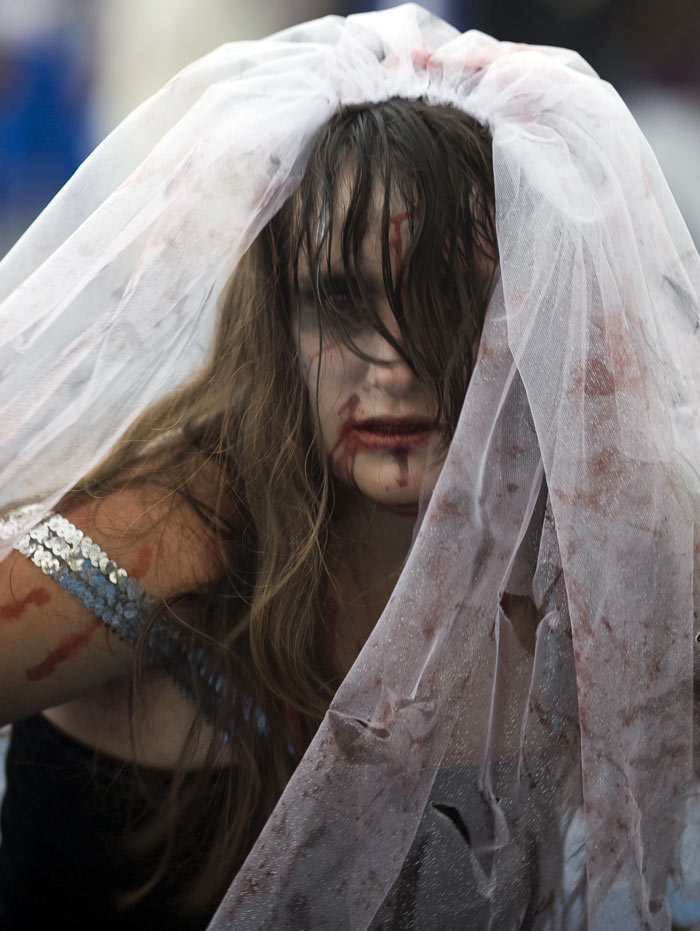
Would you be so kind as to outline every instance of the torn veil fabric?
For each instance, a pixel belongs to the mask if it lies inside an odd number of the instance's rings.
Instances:
[[[407,565],[376,628],[339,690],[320,729],[212,922],[212,931],[227,929],[659,929],[669,928],[674,897],[700,900],[700,812],[693,724],[694,591],[697,574],[700,441],[699,258],[651,151],[618,95],[573,52],[500,43],[478,32],[459,33],[413,4],[384,12],[318,20],[261,41],[227,44],[180,73],[106,139],[0,265],[0,399],[2,508],[30,504],[5,532],[8,546],[102,458],[139,414],[204,364],[220,294],[243,252],[299,184],[314,137],[340,106],[403,97],[456,106],[487,124],[492,132],[500,270],[461,419],[437,483],[429,493]],[[506,595],[531,598],[540,617],[533,654],[522,644],[508,616]]]

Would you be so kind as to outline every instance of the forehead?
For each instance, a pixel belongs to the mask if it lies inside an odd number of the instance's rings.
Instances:
[[[371,165],[360,166],[354,158],[346,160],[333,179],[332,206],[334,226],[341,227],[349,215],[364,215],[369,231],[381,226],[383,213],[386,209],[390,215],[406,211],[405,199],[400,193],[394,180],[392,180],[388,191],[379,171]]]
[[[381,263],[384,241],[387,245],[393,263],[401,258],[409,224],[409,211],[404,200],[393,185],[388,195],[383,181],[374,173],[369,177],[359,177],[359,169],[354,159],[347,159],[328,187],[319,184],[312,197],[305,205],[298,204],[295,213],[299,246],[297,256],[299,271],[308,271],[309,264],[353,265],[357,249],[357,257],[362,265]]]

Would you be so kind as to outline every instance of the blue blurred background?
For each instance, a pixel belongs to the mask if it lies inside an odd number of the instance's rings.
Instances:
[[[393,4],[353,0],[273,0],[252,4],[234,0],[0,0],[0,256],[6,251],[100,139],[135,106],[184,65],[225,40],[259,37],[300,21],[332,13],[344,14]],[[695,0],[497,0],[429,0],[423,4],[463,30],[473,26],[501,38],[574,47],[622,92],[654,147],[696,242],[700,244],[700,187],[696,177],[700,159],[700,4]]]

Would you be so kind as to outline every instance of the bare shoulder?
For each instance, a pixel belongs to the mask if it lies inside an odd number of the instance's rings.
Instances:
[[[217,490],[220,484],[216,465],[203,461],[188,479],[186,486],[174,490],[159,479],[158,474],[141,474],[124,486],[104,496],[87,498],[61,512],[65,517],[87,534],[153,596],[167,598],[206,584],[220,576],[224,562],[215,525],[222,506]]]
[[[132,664],[131,648],[110,631],[95,615],[23,556],[15,552],[0,564],[0,721],[7,722],[85,696],[86,700],[109,682],[130,675]],[[222,572],[223,560],[212,525],[205,516],[218,504],[213,498],[217,484],[210,465],[203,464],[183,491],[172,492],[156,477],[143,474],[122,488],[101,497],[85,497],[60,512],[90,537],[153,596],[164,599],[207,584]]]

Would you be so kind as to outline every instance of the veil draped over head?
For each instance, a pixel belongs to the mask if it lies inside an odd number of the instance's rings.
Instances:
[[[693,714],[694,596],[700,546],[696,532],[700,493],[700,260],[651,150],[618,95],[573,52],[498,42],[476,31],[462,35],[413,4],[383,13],[324,18],[261,41],[227,44],[181,72],[102,143],[0,265],[0,507],[28,505],[5,524],[6,548],[100,460],[142,412],[202,366],[211,341],[218,298],[243,252],[299,184],[311,146],[321,127],[344,105],[403,97],[453,105],[489,125],[493,146],[500,271],[457,430],[435,488],[427,492],[412,550],[391,599],[214,919],[211,929],[609,929],[669,929],[671,908],[700,896],[700,818]],[[539,616],[534,653],[523,645],[508,615],[509,597],[530,597]]]

